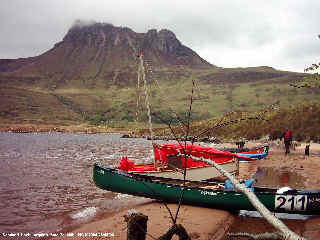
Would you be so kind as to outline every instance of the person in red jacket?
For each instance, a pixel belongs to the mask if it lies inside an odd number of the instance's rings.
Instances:
[[[290,148],[292,140],[292,134],[288,128],[287,128],[285,132],[283,133],[282,137],[284,138],[285,150],[286,150],[285,153],[286,155],[290,153]]]

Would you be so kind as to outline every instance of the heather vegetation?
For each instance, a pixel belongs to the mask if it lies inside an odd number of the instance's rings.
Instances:
[[[220,117],[193,123],[190,131],[190,135],[200,141],[204,140],[222,141],[229,140],[233,141],[251,139],[259,139],[267,136],[270,139],[279,139],[287,127],[293,131],[294,140],[299,141],[306,141],[310,140],[316,142],[320,142],[320,130],[319,126],[320,118],[320,103],[317,101],[312,101],[293,105],[289,107],[285,108],[274,107],[263,111],[251,112],[245,112],[235,111]],[[183,126],[172,126],[172,129],[166,128],[159,128],[155,129],[155,136],[169,137],[172,136],[172,130],[177,137],[184,137]],[[147,129],[141,130],[136,134],[144,135],[148,135]]]

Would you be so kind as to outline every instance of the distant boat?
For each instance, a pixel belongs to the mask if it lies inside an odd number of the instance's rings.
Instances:
[[[93,179],[97,187],[105,190],[149,198],[171,203],[178,203],[183,191],[182,203],[185,204],[219,209],[223,209],[228,211],[247,210],[255,210],[245,194],[241,192],[236,191],[233,187],[223,183],[204,181],[188,181],[183,186],[183,180],[164,178],[129,173],[111,167],[95,164],[93,168]],[[306,190],[284,189],[281,190],[273,188],[256,187],[252,186],[253,181],[249,180],[247,186],[250,187],[262,204],[264,204],[270,211],[275,212],[320,215],[320,190]]]
[[[153,147],[155,158],[155,163],[141,164],[136,164],[124,156],[120,163],[120,170],[126,171],[130,173],[135,173],[169,178],[174,179],[183,179],[184,177],[183,173],[186,167],[186,179],[189,180],[198,181],[215,178],[222,175],[214,166],[200,160],[204,158],[212,160],[219,164],[227,171],[232,174],[235,174],[238,170],[238,166],[237,161],[251,161],[264,158],[268,155],[268,147],[264,146],[247,152],[239,153],[233,153],[216,149],[211,147],[207,147],[191,144],[180,144],[174,143],[160,144],[153,143]]]
[[[249,154],[254,153],[261,153],[266,152],[267,154],[269,150],[269,146],[267,145],[260,145],[262,146],[258,146],[250,148],[217,148],[222,151],[226,151],[236,153],[245,153]]]
[[[269,148],[269,147],[267,144],[266,146],[262,146],[257,148],[242,152],[238,152],[238,154],[239,156],[243,156],[255,159],[263,159],[268,156]],[[248,159],[242,158],[241,157],[239,158],[238,156],[238,160],[241,161],[248,161]]]

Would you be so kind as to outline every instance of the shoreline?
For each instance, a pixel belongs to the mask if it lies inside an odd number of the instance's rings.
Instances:
[[[74,229],[69,232],[65,232],[62,237],[54,237],[49,239],[56,240],[78,240],[83,239],[85,233],[87,234],[86,239],[90,239],[101,240],[106,238],[106,236],[112,239],[127,239],[127,224],[124,219],[124,215],[126,215],[128,210],[134,209],[148,217],[147,228],[148,233],[146,237],[147,240],[157,238],[166,233],[169,229],[171,225],[171,221],[169,213],[163,203],[153,201],[139,205],[133,207],[135,208],[128,208],[110,213],[110,216],[105,216],[101,219],[87,223]],[[181,205],[180,211],[177,223],[183,225],[191,237],[195,239],[221,239],[229,229],[229,228],[234,222],[235,216],[226,211],[214,209],[210,209],[193,206]],[[167,204],[174,216],[177,209],[177,204]],[[70,234],[73,235],[71,238]]]
[[[68,133],[77,133],[92,134],[105,133],[109,133],[128,134],[130,131],[130,129],[120,128],[110,128],[102,126],[80,125],[73,125],[67,126],[57,125],[47,124],[49,125],[42,124],[36,125],[38,124],[6,124],[2,123],[1,125],[0,123],[0,132],[26,133],[38,133],[45,132],[49,133],[53,132]]]
[[[269,231],[275,231],[273,227],[262,218],[246,216],[239,216],[223,210],[197,207],[194,206],[182,205],[180,211],[178,222],[182,224],[193,239],[214,239],[223,240],[227,232],[240,232],[259,233]],[[305,184],[307,189],[320,189],[320,177],[317,170],[320,166],[320,144],[311,144],[311,156],[307,157],[304,156],[304,144],[302,144],[288,156],[284,156],[284,149],[280,146],[271,146],[268,158],[258,162],[258,167],[272,167],[280,170],[283,169],[294,172],[306,178]],[[104,214],[95,221],[84,224],[72,230],[73,237],[65,237],[51,238],[54,240],[79,240],[84,238],[77,234],[88,233],[92,234],[99,233],[111,234],[110,239],[126,239],[126,224],[123,217],[130,208],[126,208],[109,214],[109,213]],[[148,233],[155,237],[159,237],[169,229],[171,221],[168,213],[163,204],[154,201],[152,202],[131,207],[148,216]],[[317,239],[320,235],[320,216],[311,216],[305,220],[301,219],[282,219],[289,228],[299,234],[310,239]],[[86,239],[105,239],[107,236],[98,236],[88,235]],[[177,208],[177,204],[168,204],[173,211]],[[252,142],[247,146],[249,147],[257,143]],[[154,239],[147,235],[146,240]]]
[[[243,232],[242,227],[249,230],[255,225],[251,218],[245,217],[241,219],[241,225],[239,218],[228,212],[220,210],[195,207],[183,205],[180,213],[179,218],[189,234],[193,234],[193,238],[198,239],[208,239],[208,236],[215,236],[217,240],[222,238],[225,232],[239,226],[238,230]],[[269,167],[277,169],[280,171],[284,170],[298,174],[306,178],[306,189],[320,189],[320,178],[318,170],[320,167],[320,144],[315,143],[311,143],[310,150],[310,157],[304,156],[304,142],[287,156],[284,155],[284,150],[281,144],[274,142],[269,142],[270,146],[269,156],[264,160],[258,162],[258,167]],[[94,219],[83,222],[61,230],[76,234],[79,233],[98,233],[99,230],[102,233],[117,233],[118,235],[108,238],[126,239],[126,225],[123,218],[128,208],[103,213],[94,217]],[[169,229],[169,225],[164,229],[159,229],[162,223],[169,224],[170,220],[167,211],[161,214],[159,204],[153,202],[142,206],[132,206],[149,217],[148,228],[152,229],[158,237]],[[318,236],[313,239],[320,238],[320,217],[317,216],[302,222],[303,227],[301,227],[301,221],[292,225],[293,231],[295,229],[305,236]],[[50,239],[61,239],[65,240],[82,239],[105,239],[106,235],[99,238],[93,236],[85,238],[82,236],[71,237],[70,235],[63,238],[54,238],[50,237]],[[259,141],[250,141],[246,143],[246,147],[251,147],[263,143]],[[234,147],[233,143],[225,143],[224,146],[229,147]],[[264,231],[264,227],[254,229],[258,231]],[[207,226],[209,221],[215,224],[213,225]],[[218,217],[221,221],[215,222]],[[226,224],[222,223],[225,221],[229,222]],[[211,213],[205,216],[206,212]],[[111,132],[118,134],[120,132]],[[173,208],[177,206],[174,203]],[[225,227],[221,230],[221,226]]]

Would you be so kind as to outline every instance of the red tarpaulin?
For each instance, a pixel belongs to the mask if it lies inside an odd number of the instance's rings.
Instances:
[[[168,164],[168,156],[176,155],[180,157],[182,162],[182,166],[187,168],[194,167],[199,167],[208,166],[211,165],[203,161],[199,158],[209,159],[219,164],[221,164],[229,161],[236,157],[246,158],[246,157],[242,156],[238,156],[236,153],[226,152],[214,148],[208,147],[203,147],[199,145],[187,144],[169,143],[160,145],[153,143],[155,160],[159,163],[164,164]],[[123,157],[120,166],[120,170],[131,171],[150,171],[155,170],[153,165],[149,164],[135,166],[133,162],[128,159],[127,157]],[[247,158],[249,160],[251,158]]]

